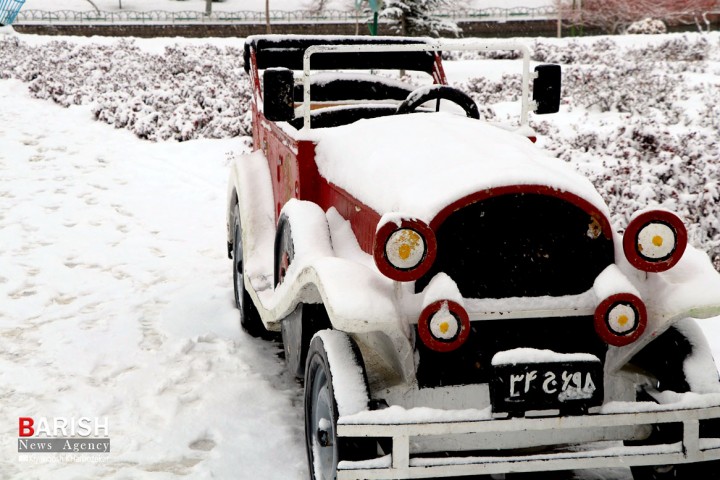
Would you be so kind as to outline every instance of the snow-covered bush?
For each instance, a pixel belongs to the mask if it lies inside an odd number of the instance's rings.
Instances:
[[[658,114],[671,117],[671,123],[677,123],[682,113],[681,109],[676,108],[677,102],[682,99],[683,92],[677,91],[672,75],[662,72],[647,62],[637,62],[625,60],[618,57],[614,62],[607,64],[584,65],[566,69],[563,76],[565,94],[571,107],[581,107],[587,109],[597,108],[600,112],[617,111],[646,116]]]
[[[653,42],[641,47],[630,49],[629,52],[636,60],[667,62],[700,62],[707,59],[711,48],[710,42],[706,36],[698,35],[674,35],[658,43]]]
[[[211,45],[167,47],[161,55],[144,52],[138,48],[132,40],[121,40],[111,45],[76,45],[65,40],[49,42],[38,47],[29,48],[23,41],[9,40],[0,43],[0,74],[3,78],[14,77],[29,82],[29,90],[38,98],[50,99],[63,106],[90,104],[96,118],[119,128],[126,128],[140,137],[152,140],[175,139],[180,141],[196,138],[220,138],[250,134],[250,127],[248,113],[250,96],[249,82],[242,69],[242,49],[229,47],[222,49]]]
[[[720,143],[718,135],[720,112],[720,84],[707,75],[712,67],[706,61],[718,48],[701,35],[682,35],[632,48],[621,46],[609,39],[581,44],[569,42],[570,64],[563,65],[563,97],[566,107],[576,119],[568,124],[561,116],[539,117],[532,125],[542,137],[542,146],[560,158],[573,164],[590,178],[609,204],[615,226],[623,229],[633,212],[641,208],[658,205],[676,211],[685,219],[689,229],[691,243],[709,252],[716,266],[720,271],[720,191],[718,185],[720,166]],[[535,46],[535,60],[556,61],[562,59],[561,48],[538,41]]]
[[[485,77],[475,77],[454,86],[466,92],[475,100],[479,106],[488,106],[494,104],[503,102],[518,101],[520,98],[522,82],[522,77],[519,75],[504,74],[499,81],[491,80]]]
[[[532,48],[534,61],[546,63],[557,63],[566,65],[575,63],[581,56],[585,54],[586,48],[577,41],[568,42],[561,47],[561,46],[537,40]]]
[[[720,187],[717,173],[720,162],[720,153],[717,136],[709,132],[685,131],[679,134],[661,124],[634,116],[625,116],[626,123],[601,126],[600,132],[579,125],[564,132],[544,121],[536,127],[550,138],[545,143],[546,148],[563,160],[576,164],[581,171],[589,177],[609,204],[615,226],[624,229],[633,212],[651,205],[657,205],[673,210],[684,218],[689,228],[691,242],[710,251],[717,266],[720,259]]]
[[[533,54],[532,59],[539,62],[556,63],[565,65],[574,64],[585,64],[592,65],[597,63],[608,64],[616,57],[621,57],[627,60],[640,61],[679,62],[699,62],[707,59],[712,48],[719,53],[718,45],[712,46],[706,36],[685,34],[669,36],[658,42],[649,42],[643,45],[630,48],[623,47],[610,37],[601,37],[589,43],[570,40],[561,44],[547,42],[541,39],[535,41],[532,47]]]
[[[628,26],[625,33],[630,34],[662,34],[667,33],[667,28],[665,24],[662,20],[650,18],[647,18],[633,23]]]

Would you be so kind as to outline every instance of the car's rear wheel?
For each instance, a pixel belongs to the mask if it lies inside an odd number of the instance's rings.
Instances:
[[[233,266],[233,278],[235,303],[240,313],[240,323],[242,328],[249,334],[256,337],[261,337],[267,335],[267,331],[262,322],[258,311],[244,285],[244,265],[242,235],[242,227],[239,212],[239,207],[235,205],[233,216],[233,248],[232,252]]]
[[[330,322],[323,304],[299,304],[294,311],[282,320],[281,327],[282,340],[287,368],[297,379],[303,380],[309,346],[314,334],[323,329],[330,328]]]
[[[309,346],[314,334],[323,329],[330,328],[330,323],[323,304],[307,304],[299,303],[295,310],[285,317],[281,323],[281,332],[285,358],[288,369],[298,380],[303,378]],[[275,242],[274,282],[276,287],[284,281],[288,270],[294,259],[295,255],[294,241],[290,221],[284,213],[279,219]]]

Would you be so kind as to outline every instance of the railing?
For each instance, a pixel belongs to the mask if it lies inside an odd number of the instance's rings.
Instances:
[[[0,0],[0,25],[8,25],[12,24],[16,17],[25,0]]]
[[[82,24],[134,24],[157,23],[169,24],[184,23],[265,23],[265,13],[256,11],[237,11],[233,12],[219,11],[207,15],[201,11],[95,11],[91,10],[85,11],[60,10],[54,11],[30,10],[21,10],[14,21],[19,24],[51,24],[55,23]],[[556,18],[556,10],[554,6],[538,7],[537,8],[519,7],[506,9],[500,8],[444,10],[436,11],[436,16],[456,20],[479,20],[502,21],[528,19]],[[349,10],[324,10],[320,12],[305,10],[293,11],[270,11],[270,22],[275,23],[312,22],[356,22],[358,18],[363,22],[365,14]],[[19,0],[0,0],[16,2]]]

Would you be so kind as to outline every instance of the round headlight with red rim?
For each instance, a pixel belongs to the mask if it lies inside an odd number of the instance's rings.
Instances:
[[[403,219],[399,225],[393,221],[385,224],[377,231],[373,250],[375,263],[382,274],[394,280],[401,281],[412,281],[416,280],[426,273],[432,265],[437,251],[437,245],[434,233],[426,224],[418,220],[410,219]]]
[[[623,237],[623,248],[627,259],[637,269],[648,272],[661,272],[672,268],[681,258],[687,245],[687,231],[681,220],[673,213],[661,210],[652,210],[640,214],[630,222]]]
[[[595,310],[594,321],[595,330],[602,340],[611,345],[618,346],[624,346],[636,341],[644,331],[647,325],[647,310],[642,300],[635,295],[628,293],[613,294],[601,302]]]
[[[423,343],[432,350],[439,352],[449,352],[455,350],[465,343],[470,333],[470,323],[468,315],[464,308],[456,302],[449,300],[440,300],[430,304],[424,308],[418,321],[418,333]]]

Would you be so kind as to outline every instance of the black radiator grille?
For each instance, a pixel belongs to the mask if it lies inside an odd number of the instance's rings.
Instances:
[[[438,272],[444,272],[452,278],[465,298],[495,298],[569,295],[582,293],[591,288],[597,275],[614,261],[613,244],[608,232],[597,235],[598,225],[589,213],[562,198],[532,193],[518,193],[491,197],[464,207],[450,214],[436,230],[438,249],[437,257],[430,271],[416,282],[416,291],[421,292]]]

